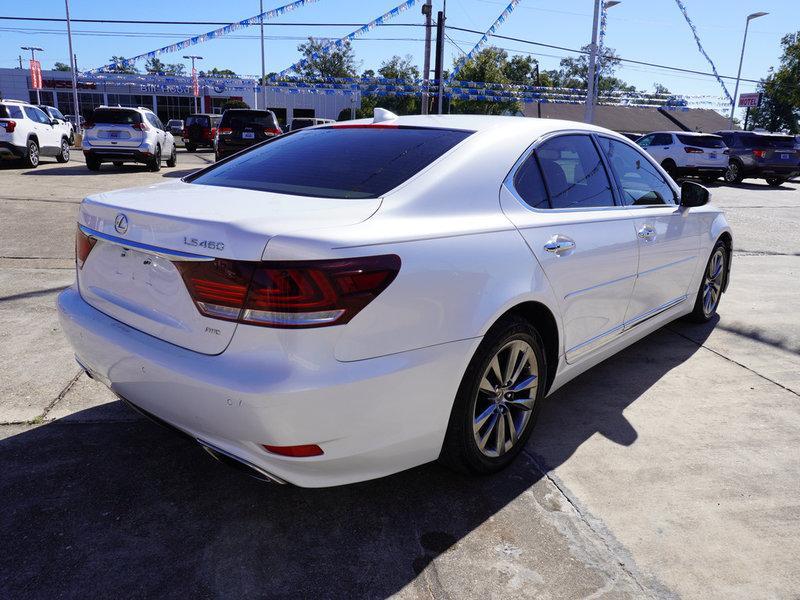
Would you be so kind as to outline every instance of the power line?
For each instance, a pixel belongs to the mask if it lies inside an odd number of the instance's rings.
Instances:
[[[491,37],[543,47],[581,54],[589,54],[588,51],[543,43],[525,39],[496,34]],[[687,73],[714,77],[713,73],[675,67],[642,61],[618,57],[621,62],[659,68]],[[446,26],[446,28],[469,33],[482,35],[485,33],[478,30],[463,28],[452,26]],[[754,83],[760,83],[759,80],[740,78],[740,81],[744,81]],[[719,76],[724,79],[734,80],[737,78],[730,76]]]

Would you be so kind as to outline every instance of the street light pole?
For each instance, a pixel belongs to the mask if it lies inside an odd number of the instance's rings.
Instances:
[[[261,80],[262,102],[262,109],[266,111],[266,97],[265,74],[265,56],[264,37],[264,33],[263,0],[260,0],[260,30],[261,52]]]
[[[43,52],[43,49],[39,47],[30,47],[26,46],[24,47],[19,47],[23,50],[30,50],[31,54],[31,61],[35,61],[35,51]],[[36,88],[37,105],[41,104],[40,93],[39,88]]]
[[[587,75],[587,95],[585,105],[585,109],[584,122],[593,124],[594,112],[595,83],[597,64],[600,57],[598,57],[598,32],[601,4],[602,0],[595,0],[594,7],[592,37]],[[603,5],[607,9],[620,4],[620,0],[606,0]]]
[[[203,58],[202,56],[194,55],[184,55],[183,58],[186,59],[190,59],[192,62],[192,73],[194,78],[196,72],[195,69],[195,60],[202,60]],[[198,97],[194,94],[194,112],[197,113],[198,111]]]
[[[768,14],[767,12],[756,12],[747,16],[746,23],[741,52],[734,94],[732,100],[729,124],[729,129],[733,129],[733,123],[736,104],[744,55],[748,30],[750,21]]]
[[[78,97],[77,78],[77,62],[76,57],[73,51],[71,32],[71,26],[69,6],[69,0],[65,0],[66,16],[66,21],[68,37],[68,47],[69,51],[72,74],[73,102],[74,106],[75,122],[74,126],[77,133],[82,134],[82,127],[80,121],[79,101]]]
[[[431,40],[432,18],[432,0],[427,0],[422,8],[422,12],[425,16],[425,42],[424,59],[423,82],[423,87],[421,99],[421,114],[427,115],[429,111],[429,93],[428,89],[430,80],[430,62]]]

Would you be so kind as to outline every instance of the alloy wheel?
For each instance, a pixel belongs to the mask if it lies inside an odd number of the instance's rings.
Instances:
[[[28,149],[29,155],[29,162],[33,167],[38,166],[39,162],[39,150],[38,145],[34,142],[30,142]]]
[[[730,163],[728,168],[725,173],[724,178],[727,183],[734,183],[738,181],[739,168],[736,163]]]
[[[538,386],[538,365],[535,353],[527,342],[520,340],[511,340],[496,353],[484,371],[474,403],[473,420],[473,433],[476,444],[481,453],[489,457],[495,458],[503,455],[513,448],[523,433],[530,420]]]
[[[704,314],[708,317],[712,315],[718,304],[722,289],[724,273],[725,255],[723,248],[718,248],[710,259],[704,279],[703,292],[703,308]]]

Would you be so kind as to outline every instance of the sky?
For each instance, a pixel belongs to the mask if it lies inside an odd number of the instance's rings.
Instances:
[[[751,22],[742,74],[744,79],[760,79],[780,60],[780,37],[800,29],[800,0],[683,0],[705,49],[722,75],[736,76],[746,15],[762,10],[771,14]],[[698,50],[690,30],[675,0],[625,0],[608,11],[606,45],[625,58],[709,72],[711,67]],[[215,28],[195,25],[138,25],[78,23],[73,24],[73,43],[80,71],[103,65],[113,55],[133,56]],[[139,0],[134,4],[122,1],[70,0],[71,18],[233,22],[259,14],[258,0],[220,2],[216,0]],[[523,0],[497,33],[504,35],[576,49],[590,42],[593,0]],[[57,61],[69,62],[65,23],[0,20],[0,67],[17,67],[20,53],[27,62],[28,55],[18,47],[34,45],[45,49],[39,57],[45,70]],[[255,26],[177,53],[160,56],[162,62],[188,62],[181,58],[186,53],[203,55],[198,68],[229,68],[246,76],[260,73],[259,30]],[[353,43],[360,70],[378,68],[382,61],[396,54],[410,54],[418,65],[422,64],[424,28],[418,27],[385,27],[374,30]],[[398,4],[401,0],[322,0],[266,23],[366,23]],[[300,58],[297,47],[307,36],[341,38],[357,26],[267,25],[266,29],[266,72],[283,70]],[[651,90],[657,81],[677,94],[723,96],[715,78],[635,65],[623,65],[616,75],[640,89]],[[506,6],[509,0],[447,0],[447,25],[484,31]],[[2,3],[0,16],[65,17],[63,0],[39,0],[34,3]],[[543,69],[557,68],[560,59],[575,54],[496,38],[493,43],[515,54],[529,54],[539,60]],[[480,35],[450,30],[445,54],[447,66],[473,47]],[[421,0],[391,23],[422,23]],[[286,4],[288,0],[264,1],[264,10]],[[742,82],[740,92],[754,91],[756,84]],[[441,10],[443,0],[434,0],[434,11]],[[726,81],[731,95],[735,83]]]

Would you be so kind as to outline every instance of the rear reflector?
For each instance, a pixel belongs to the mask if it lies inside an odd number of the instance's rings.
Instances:
[[[269,262],[253,262],[218,259],[206,262],[175,262],[199,311],[208,317],[256,325],[283,328],[315,327],[347,323],[385,289],[395,279],[400,267],[400,258],[393,254],[336,260]]]
[[[281,446],[263,445],[263,448],[269,452],[272,453],[284,456],[295,457],[306,457],[319,456],[323,454],[323,450],[316,444],[306,444],[308,445],[286,446]]]
[[[95,244],[97,240],[88,236],[78,227],[76,234],[76,266],[81,270],[88,256]]]

